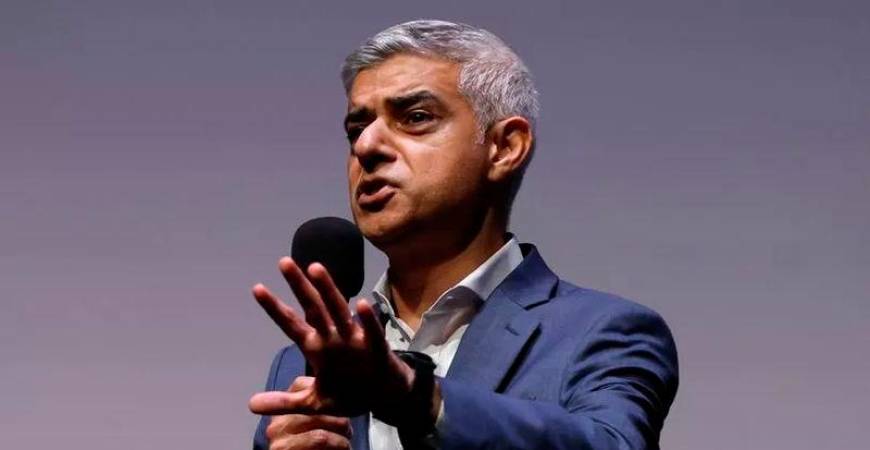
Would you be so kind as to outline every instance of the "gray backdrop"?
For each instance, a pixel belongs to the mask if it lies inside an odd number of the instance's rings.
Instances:
[[[347,2],[1,1],[0,12],[0,448],[129,449],[247,449],[256,418],[247,412],[246,401],[263,383],[273,352],[287,341],[253,302],[248,289],[259,280],[287,294],[276,268],[292,230],[307,217],[348,214],[344,175],[347,146],[339,126],[345,104],[337,73],[342,58],[364,38],[389,25],[414,18],[431,17],[470,22],[495,31],[514,47],[535,73],[542,96],[539,149],[516,207],[513,229],[522,240],[536,242],[557,273],[580,284],[631,297],[661,312],[674,330],[680,352],[682,384],[662,440],[669,449],[850,449],[863,447],[867,423],[870,266],[870,3],[865,1],[505,2]],[[370,247],[367,287],[384,268],[384,260]]]

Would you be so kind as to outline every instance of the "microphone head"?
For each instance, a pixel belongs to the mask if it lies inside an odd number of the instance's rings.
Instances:
[[[290,250],[291,256],[301,269],[307,272],[308,266],[315,261],[325,266],[336,285],[347,300],[359,293],[364,281],[364,250],[363,237],[356,225],[345,219],[334,217],[322,217],[309,220],[301,225],[293,236]]]

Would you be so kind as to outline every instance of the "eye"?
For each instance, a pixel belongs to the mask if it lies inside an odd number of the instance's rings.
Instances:
[[[356,141],[362,133],[365,128],[366,127],[359,125],[355,126],[347,127],[346,132],[348,141],[352,143]]]
[[[413,110],[408,113],[405,117],[405,123],[409,125],[419,125],[427,122],[433,119],[433,115],[426,111],[422,110]]]

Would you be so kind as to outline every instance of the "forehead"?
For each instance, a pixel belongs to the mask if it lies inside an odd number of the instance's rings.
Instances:
[[[446,101],[465,101],[458,90],[459,64],[445,59],[406,54],[393,56],[374,66],[361,71],[357,75],[348,94],[348,109],[366,106],[373,107],[386,99],[426,89]]]

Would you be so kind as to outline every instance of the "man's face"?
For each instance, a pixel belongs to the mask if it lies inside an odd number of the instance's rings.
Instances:
[[[348,113],[345,123],[351,148],[347,166],[352,212],[361,231],[376,245],[389,245],[417,233],[438,234],[453,229],[461,229],[471,213],[480,208],[487,169],[487,154],[479,140],[477,124],[471,106],[458,90],[459,65],[445,60],[413,55],[396,55],[373,67],[360,72],[355,79],[348,97]]]

